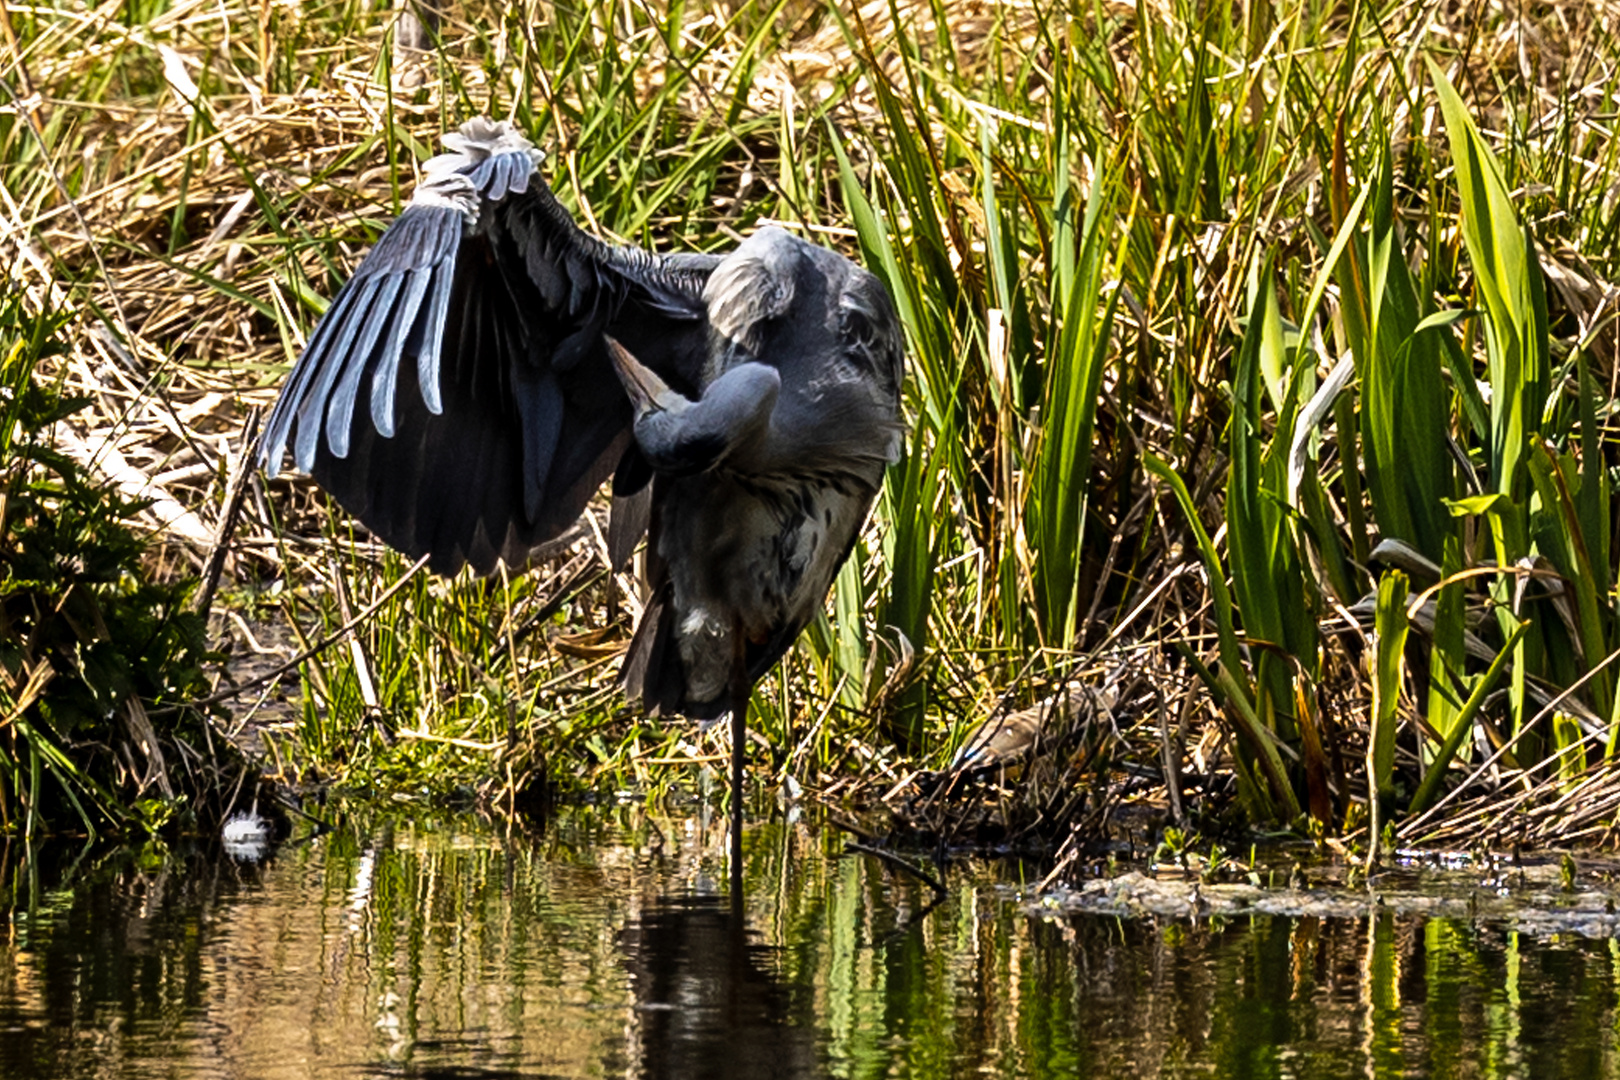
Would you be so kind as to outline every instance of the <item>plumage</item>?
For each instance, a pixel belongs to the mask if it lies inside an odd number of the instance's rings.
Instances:
[[[537,549],[572,525],[604,480],[614,476],[613,558],[620,559],[648,532],[651,595],[623,667],[627,691],[649,709],[707,717],[738,706],[737,695],[776,662],[820,607],[901,444],[902,334],[882,283],[840,255],[773,227],[758,230],[727,256],[665,255],[602,243],[577,228],[538,175],[541,154],[509,125],[476,119],[444,139],[447,152],[428,161],[416,195],[334,300],[290,377],[265,430],[263,461],[276,472],[287,453],[382,539],[442,573],[523,566]]]

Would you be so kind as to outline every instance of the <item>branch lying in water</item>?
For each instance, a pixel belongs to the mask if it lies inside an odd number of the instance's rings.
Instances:
[[[916,878],[929,886],[935,893],[937,898],[943,898],[949,893],[945,885],[921,868],[912,864],[893,853],[861,843],[848,841],[845,848],[846,853],[855,852],[872,856],[899,870]]]

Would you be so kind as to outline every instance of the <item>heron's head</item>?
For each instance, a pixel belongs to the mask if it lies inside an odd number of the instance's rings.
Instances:
[[[606,342],[616,370],[635,411],[634,436],[644,456],[656,471],[672,475],[690,475],[712,469],[737,453],[745,453],[765,438],[781,390],[781,377],[773,367],[756,361],[735,365],[704,387],[701,397],[696,402],[670,388],[658,374],[642,364],[611,336]]]

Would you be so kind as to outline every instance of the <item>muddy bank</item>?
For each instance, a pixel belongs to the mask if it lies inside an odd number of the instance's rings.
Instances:
[[[1221,919],[1258,915],[1357,919],[1383,913],[1492,922],[1541,937],[1569,933],[1595,938],[1620,937],[1620,868],[1612,861],[1574,863],[1573,859],[1555,855],[1516,865],[1511,860],[1459,855],[1404,856],[1393,868],[1364,879],[1341,865],[1288,867],[1251,872],[1241,881],[1206,881],[1184,875],[1131,870],[1046,894],[1028,904],[1030,911],[1051,914],[1100,914],[1134,918]]]

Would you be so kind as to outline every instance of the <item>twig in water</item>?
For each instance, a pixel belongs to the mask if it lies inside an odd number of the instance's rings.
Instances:
[[[914,877],[930,887],[938,898],[942,899],[949,893],[945,885],[921,868],[912,864],[893,853],[871,846],[852,841],[848,841],[845,848],[846,853],[854,852],[874,856],[890,866]]]

